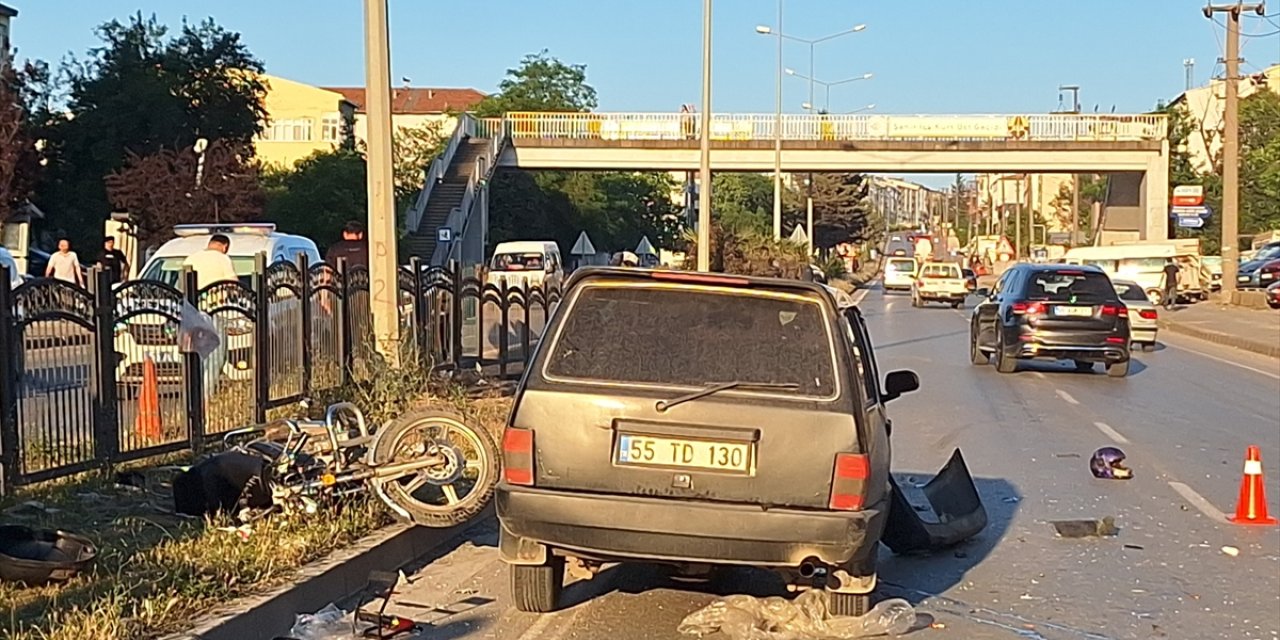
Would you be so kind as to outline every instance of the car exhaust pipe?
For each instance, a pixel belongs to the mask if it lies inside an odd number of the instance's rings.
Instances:
[[[803,578],[808,579],[813,578],[817,573],[818,567],[813,561],[804,561],[799,568],[799,575]]]

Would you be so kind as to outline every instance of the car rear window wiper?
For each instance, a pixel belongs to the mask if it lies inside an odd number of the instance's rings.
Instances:
[[[709,396],[724,391],[734,389],[765,390],[794,390],[799,388],[799,383],[770,383],[739,381],[716,383],[710,384],[704,388],[670,400],[662,400],[657,402],[655,408],[660,412],[664,412],[679,404]]]

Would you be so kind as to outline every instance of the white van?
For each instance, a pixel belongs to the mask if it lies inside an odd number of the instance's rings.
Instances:
[[[487,282],[498,286],[504,279],[509,287],[536,286],[546,289],[557,288],[563,284],[564,276],[563,265],[557,243],[553,241],[514,241],[499,243],[496,247],[489,266]]]
[[[1167,259],[1173,259],[1179,266],[1178,297],[1189,299],[1204,299],[1204,289],[1202,285],[1200,257],[1197,249],[1178,242],[1145,241],[1093,247],[1079,247],[1068,250],[1060,262],[1076,265],[1092,265],[1100,268],[1112,278],[1135,282],[1144,290],[1152,303],[1158,305],[1163,302],[1164,280],[1163,270]]]
[[[175,238],[166,242],[152,254],[140,272],[140,279],[163,282],[178,289],[186,258],[205,249],[212,235],[223,234],[231,240],[228,252],[237,275],[245,286],[251,286],[257,254],[264,253],[268,265],[281,261],[296,262],[301,254],[314,264],[322,260],[316,242],[304,237],[276,232],[274,223],[239,223],[235,224],[191,224],[174,226]],[[181,379],[182,359],[177,345],[176,332],[169,331],[169,320],[154,314],[141,314],[117,324],[114,341],[117,356],[117,380],[126,384],[140,382],[145,358],[149,355],[156,364],[157,375],[162,381]],[[205,369],[207,377],[221,371],[231,379],[249,379],[252,374],[253,328],[250,322],[242,322],[226,316],[217,319],[224,329],[224,343],[209,359],[214,365]],[[277,325],[274,316],[290,317],[288,306],[301,301],[284,300],[271,305],[272,326]]]
[[[888,257],[885,264],[882,284],[884,291],[892,291],[897,290],[908,291],[912,288],[919,265],[916,259],[912,257]]]

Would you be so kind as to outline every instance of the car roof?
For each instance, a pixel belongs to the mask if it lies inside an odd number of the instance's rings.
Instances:
[[[1079,265],[1060,263],[1018,263],[1012,268],[1017,268],[1035,272],[1066,271],[1072,271],[1101,274],[1106,275],[1105,271],[1098,267],[1093,265]]]
[[[494,254],[508,253],[531,252],[542,252],[548,249],[552,246],[556,246],[556,242],[547,240],[549,241],[513,241],[500,243],[495,247]]]
[[[281,241],[290,240],[292,244],[303,244],[309,247],[314,246],[314,242],[305,237],[279,233],[264,234],[244,233],[224,233],[231,241],[227,254],[233,257],[253,256],[262,252],[268,252]],[[211,235],[192,235],[172,239],[166,242],[154,253],[153,257],[165,258],[172,257],[187,257],[205,249]]]
[[[586,281],[609,279],[645,280],[696,285],[738,288],[748,291],[752,290],[789,291],[797,293],[815,293],[836,305],[835,296],[830,292],[831,288],[823,284],[793,279],[739,275],[714,272],[710,273],[656,269],[647,269],[612,267],[585,267],[575,271],[566,284],[566,291]]]

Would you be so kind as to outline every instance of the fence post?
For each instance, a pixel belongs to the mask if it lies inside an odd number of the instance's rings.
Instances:
[[[110,273],[100,269],[94,269],[92,275],[94,282],[95,320],[95,334],[93,341],[96,354],[97,383],[93,430],[95,442],[95,455],[98,463],[109,466],[117,459],[120,447],[120,432],[118,402],[118,389],[116,377],[116,357],[113,338],[114,334],[116,297]]]
[[[451,350],[451,356],[455,370],[461,368],[463,343],[462,328],[463,319],[462,296],[464,284],[458,262],[452,259],[449,263],[450,279],[452,283],[451,300],[452,314],[451,323],[451,337],[452,341]]]
[[[254,378],[255,394],[254,419],[257,424],[265,423],[267,406],[270,401],[270,343],[271,339],[269,282],[266,272],[266,254],[261,252],[255,256],[255,265],[252,281],[255,298],[254,344]]]
[[[8,285],[11,277],[5,265],[0,265],[0,495],[10,495],[17,485],[20,475],[18,451],[21,446],[18,421],[18,393],[22,371],[19,367],[22,355],[18,350],[25,349],[25,345],[16,343],[21,332],[16,331],[13,295]]]
[[[339,314],[337,320],[338,342],[339,386],[344,388],[350,383],[351,377],[350,373],[353,362],[350,315],[351,306],[349,303],[351,291],[350,283],[347,272],[347,262],[345,258],[338,258],[336,266],[341,284],[339,296]]]
[[[505,379],[507,375],[507,358],[509,351],[509,291],[506,277],[502,277],[500,281],[499,290],[500,299],[499,303],[500,321],[498,341],[499,373],[500,379]]]
[[[301,315],[301,359],[302,371],[301,392],[304,397],[310,397],[313,391],[312,387],[313,349],[314,345],[312,319],[312,290],[308,258],[306,254],[300,252],[298,256],[297,265],[301,275],[300,295]]]
[[[522,355],[526,369],[530,353],[531,296],[533,291],[528,280],[526,278],[523,282],[523,293],[524,297],[523,314],[522,349]]]
[[[193,452],[198,452],[203,448],[205,431],[206,402],[212,399],[205,396],[207,387],[204,377],[204,369],[201,356],[194,352],[181,352],[186,382],[185,386],[187,425],[189,445]],[[199,289],[197,276],[188,266],[182,271],[180,283],[184,302],[199,310]],[[219,336],[220,340],[225,340],[226,336]]]

